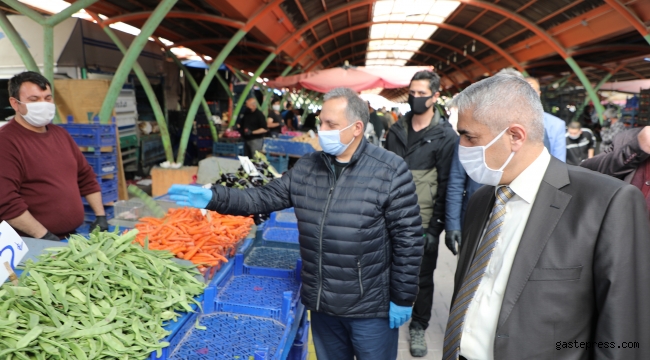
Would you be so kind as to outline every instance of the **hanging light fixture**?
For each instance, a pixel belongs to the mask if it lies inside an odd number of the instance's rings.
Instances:
[[[455,63],[457,61],[457,57],[456,53],[454,53],[453,62]]]
[[[471,51],[474,52],[475,52],[476,46],[476,41],[474,38],[472,45]]]
[[[467,45],[464,46],[463,56],[467,56]]]
[[[450,60],[448,56],[447,59],[447,60],[446,64],[449,65],[450,64]]]

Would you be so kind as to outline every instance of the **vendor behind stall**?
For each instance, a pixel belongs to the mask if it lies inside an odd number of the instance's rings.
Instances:
[[[280,99],[277,98],[272,101],[271,106],[268,113],[267,120],[267,125],[269,132],[267,135],[274,137],[276,137],[281,134],[282,127],[284,126],[284,121],[280,113]]]
[[[245,141],[245,155],[249,157],[253,157],[256,151],[262,151],[265,134],[268,132],[266,116],[257,108],[257,100],[253,94],[249,94],[245,102],[245,108],[243,112],[239,117],[238,121],[241,125],[241,132]]]
[[[108,226],[102,202],[100,187],[92,169],[70,135],[63,129],[50,123],[54,117],[55,111],[50,83],[46,78],[35,72],[28,71],[15,76],[8,82],[9,101],[16,114],[11,121],[0,129],[0,221],[5,220],[23,236],[53,240],[58,240],[75,231],[84,222],[84,210],[81,197],[85,196],[97,217],[91,228],[99,226],[101,230],[107,230]]]

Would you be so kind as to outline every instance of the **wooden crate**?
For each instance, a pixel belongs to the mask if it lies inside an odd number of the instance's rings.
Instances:
[[[184,185],[192,183],[198,172],[198,166],[186,166],[179,169],[167,169],[159,167],[155,167],[151,170],[152,186],[152,196],[156,197],[167,194],[169,188],[174,184],[184,184]]]

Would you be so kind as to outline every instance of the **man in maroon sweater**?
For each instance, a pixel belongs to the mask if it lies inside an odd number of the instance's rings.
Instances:
[[[23,236],[53,240],[57,240],[70,234],[83,223],[84,213],[81,197],[84,195],[98,218],[91,226],[99,226],[103,231],[108,228],[101,196],[100,187],[92,169],[70,135],[63,128],[50,124],[55,112],[50,84],[46,78],[36,72],[24,72],[10,79],[8,86],[11,106],[16,112],[14,119],[0,129],[0,221],[5,220]]]

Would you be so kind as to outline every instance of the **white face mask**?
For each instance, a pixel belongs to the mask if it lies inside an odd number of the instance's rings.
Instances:
[[[48,102],[36,102],[24,103],[17,100],[15,101],[26,105],[27,110],[27,114],[20,114],[29,124],[35,127],[43,127],[50,124],[55,115],[55,111],[56,109],[55,104]]]
[[[354,123],[340,130],[319,131],[318,135],[319,139],[319,143],[324,152],[331,155],[338,156],[342,154],[352,143],[356,139],[354,138],[347,144],[343,144],[340,139],[340,133],[356,124]]]
[[[272,109],[275,111],[280,111],[280,105],[272,105]]]
[[[470,178],[480,184],[495,186],[499,185],[503,173],[503,169],[508,165],[515,153],[513,151],[501,168],[497,170],[490,169],[485,161],[485,154],[486,150],[505,134],[508,129],[506,129],[485,146],[465,147],[459,145],[459,151],[458,153],[460,162]]]

